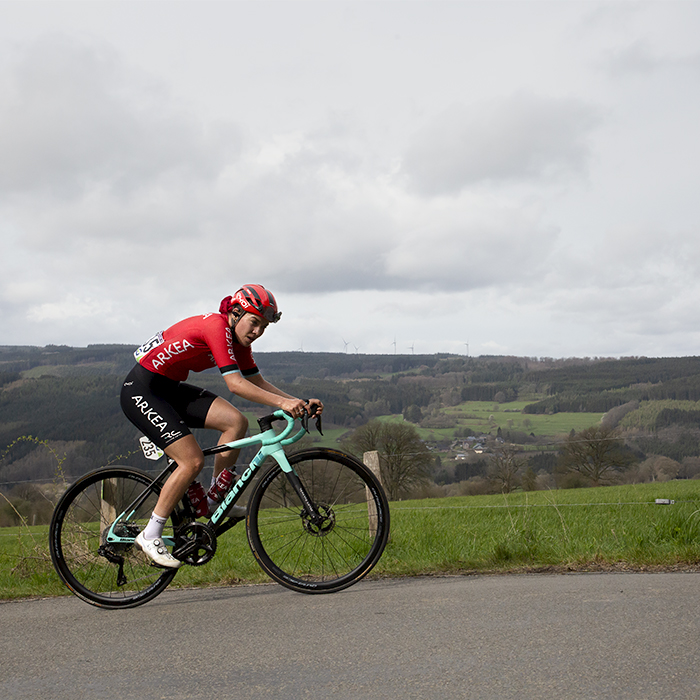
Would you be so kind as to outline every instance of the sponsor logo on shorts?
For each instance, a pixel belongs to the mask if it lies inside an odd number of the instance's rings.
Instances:
[[[151,408],[146,400],[140,395],[130,397],[134,401],[137,408],[151,424],[159,430],[162,438],[169,442],[181,436],[183,432],[176,430],[168,430],[168,423],[157,411]]]

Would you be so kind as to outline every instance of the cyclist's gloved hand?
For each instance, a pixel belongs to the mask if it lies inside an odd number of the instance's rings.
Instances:
[[[306,401],[306,409],[310,416],[320,416],[323,411],[323,403],[319,399],[311,398]]]

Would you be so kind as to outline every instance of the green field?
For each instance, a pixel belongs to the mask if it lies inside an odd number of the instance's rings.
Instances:
[[[700,568],[700,481],[674,481],[670,482],[601,488],[529,492],[504,495],[405,501],[391,503],[392,538],[372,576],[405,576],[475,572],[572,571],[603,570],[608,568],[638,570],[653,569]],[[28,528],[7,528],[0,530],[0,599],[69,594],[53,570],[47,551],[47,526]],[[268,581],[249,551],[244,528],[239,525],[220,539],[216,557],[207,566],[181,569],[172,585],[178,587],[227,585]],[[656,505],[656,498],[675,500],[674,505]]]
[[[597,424],[604,415],[600,413],[558,413],[549,415],[545,414],[523,414],[521,409],[533,402],[523,401],[498,404],[493,402],[478,402],[474,401],[443,409],[443,416],[455,424],[445,428],[435,428],[417,427],[420,438],[427,441],[437,441],[452,440],[457,430],[469,429],[475,433],[496,434],[499,428],[503,431],[515,431],[538,436],[558,436],[567,435],[572,429],[579,431]],[[381,420],[403,422],[403,417],[399,415],[381,417]]]
[[[567,434],[573,429],[577,431],[582,430],[598,423],[604,415],[600,413],[558,413],[549,415],[523,414],[522,409],[531,402],[524,401],[499,404],[484,402],[469,402],[444,410],[449,415],[453,415],[461,424],[487,432],[498,429],[519,431],[538,436],[543,435],[558,435]]]

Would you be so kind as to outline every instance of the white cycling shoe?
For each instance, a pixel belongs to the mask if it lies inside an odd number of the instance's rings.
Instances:
[[[146,539],[141,531],[137,536],[134,542],[156,565],[166,568],[179,568],[184,563],[171,555],[161,538],[156,538],[152,540]]]

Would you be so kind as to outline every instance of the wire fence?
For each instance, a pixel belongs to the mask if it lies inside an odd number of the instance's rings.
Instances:
[[[644,501],[622,502],[616,501],[592,503],[578,503],[506,504],[488,504],[476,505],[472,504],[458,505],[410,506],[404,507],[392,505],[392,509],[406,511],[429,510],[444,510],[491,509],[513,509],[546,508],[590,507],[631,506],[670,505],[685,503],[695,503],[700,501],[700,495],[698,501],[692,500],[656,499],[653,501]]]
[[[623,443],[635,439],[635,436],[604,436],[581,439],[570,438],[533,443],[526,445],[505,442],[490,448],[488,452],[474,453],[475,457],[483,459],[509,447],[528,448],[518,450],[523,453],[554,452],[552,448],[559,449],[563,446],[585,444],[591,445],[596,443],[611,442]],[[21,479],[10,479],[0,481],[0,487],[6,487],[24,484],[46,484],[60,482],[71,483],[83,475],[63,475],[62,466],[68,454],[60,457],[51,445],[51,441],[38,439],[31,436],[22,436],[13,441],[0,455],[0,470],[6,457],[19,442],[34,442],[38,446],[44,446],[53,454],[57,461],[59,473],[52,477]],[[404,458],[425,456],[426,452],[381,452],[382,456],[386,458]],[[141,454],[141,449],[135,449],[125,454],[115,456],[102,466],[109,466],[120,460],[127,459],[135,454]],[[149,470],[139,466],[139,470],[149,474],[156,474],[161,470]],[[467,438],[455,438],[452,443],[465,443]],[[468,452],[473,451],[471,447],[465,445],[462,449]],[[247,464],[238,464],[238,468],[245,468]],[[437,451],[431,450],[431,454]]]
[[[688,500],[656,499],[652,501],[620,502],[576,503],[517,504],[491,504],[477,505],[473,504],[457,505],[419,505],[403,506],[395,504],[390,505],[392,512],[400,511],[404,512],[454,510],[498,510],[548,508],[574,508],[635,506],[668,505],[691,503],[697,503],[699,500]],[[18,537],[18,532],[6,533],[0,532],[0,537]],[[18,528],[23,526],[17,525],[9,527]]]

